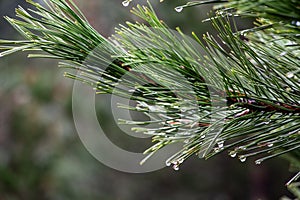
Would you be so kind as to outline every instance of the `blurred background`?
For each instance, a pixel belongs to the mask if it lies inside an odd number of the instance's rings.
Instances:
[[[42,59],[27,59],[25,53],[19,53],[0,59],[0,200],[72,200],[95,200],[183,200],[219,200],[244,199],[255,200],[278,199],[284,195],[290,196],[284,185],[292,175],[288,170],[289,164],[284,160],[279,158],[256,166],[252,160],[242,163],[237,159],[230,158],[226,152],[216,157],[206,161],[193,157],[184,163],[179,171],[175,171],[171,168],[165,168],[155,172],[144,174],[127,174],[108,168],[93,158],[83,146],[76,132],[72,118],[71,99],[73,81],[63,77],[64,69],[57,68],[57,61]],[[113,34],[115,27],[124,22],[138,20],[129,13],[130,7],[122,7],[122,0],[75,0],[77,4],[86,15],[92,25],[102,34],[106,36]],[[202,24],[201,20],[206,17],[210,7],[206,6],[191,8],[180,13],[174,12],[174,7],[183,3],[183,0],[165,0],[162,4],[157,0],[152,0],[155,9],[160,17],[173,29],[178,26],[189,36],[192,30],[200,35],[205,32],[211,30],[209,24]],[[97,107],[99,115],[103,118],[107,118],[106,125],[111,138],[122,147],[128,145],[127,141],[118,139],[123,133],[109,119],[111,115],[99,96],[97,100]],[[25,0],[0,0],[0,16],[14,16],[14,9],[19,5],[27,7]],[[2,17],[0,23],[0,38],[15,39],[19,37]],[[145,149],[149,146],[138,146],[140,138],[135,144],[140,151]],[[248,23],[239,23],[244,25]]]

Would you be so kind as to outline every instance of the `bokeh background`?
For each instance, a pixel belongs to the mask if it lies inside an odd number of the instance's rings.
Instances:
[[[279,158],[257,166],[250,159],[245,163],[240,163],[238,159],[232,159],[225,153],[206,161],[193,157],[184,163],[179,171],[175,171],[171,168],[165,168],[155,172],[144,174],[129,174],[110,169],[93,158],[83,146],[76,132],[72,118],[71,99],[73,81],[63,77],[64,69],[57,68],[57,61],[42,59],[27,59],[25,53],[19,53],[0,59],[0,200],[95,200],[187,200],[219,200],[244,199],[254,200],[258,199],[271,200],[290,195],[283,184],[293,175],[288,172],[288,163],[283,159]],[[92,25],[102,34],[106,36],[113,34],[115,27],[128,21],[137,21],[136,17],[131,15],[128,7],[122,7],[122,0],[75,0],[77,4],[86,15]],[[155,9],[160,17],[173,29],[178,26],[189,36],[192,30],[200,35],[211,29],[209,24],[202,24],[201,20],[206,17],[210,7],[206,6],[191,8],[180,13],[174,12],[174,7],[183,3],[183,0],[165,0],[162,4],[157,0],[152,0]],[[140,150],[148,148],[139,139],[134,142],[121,139],[123,134],[114,122],[110,120],[111,116],[104,103],[101,103],[101,96],[97,96],[97,111],[100,117],[105,119],[106,132],[110,138],[124,148],[133,145]],[[14,9],[19,5],[27,7],[25,0],[0,0],[0,16],[10,16],[14,16]],[[20,38],[6,21],[1,17],[0,22],[0,38],[15,39]],[[240,25],[250,25],[243,21]]]

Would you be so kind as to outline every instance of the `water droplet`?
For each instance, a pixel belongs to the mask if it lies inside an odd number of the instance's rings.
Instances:
[[[243,156],[239,156],[239,160],[242,162],[245,162],[246,161],[246,157],[242,155]]]
[[[181,6],[179,6],[175,8],[176,13],[177,12],[181,12],[183,9],[183,7]]]
[[[173,165],[173,169],[176,171],[180,170],[179,169],[179,165]]]
[[[256,160],[255,163],[256,164],[258,165],[261,164],[262,160],[260,159],[258,160]]]
[[[216,153],[220,152],[221,149],[219,147],[215,147],[217,148],[214,148],[214,152]]]
[[[191,140],[187,139],[185,140],[184,141],[185,145],[186,144],[190,142],[190,141]]]
[[[220,141],[218,142],[217,143],[217,144],[219,148],[223,148],[224,146],[224,141]]]
[[[173,160],[171,163],[174,165],[179,165],[179,162],[177,160]]]
[[[285,51],[281,53],[280,52],[280,56],[283,56],[287,54],[287,52]]]
[[[271,143],[270,143],[266,146],[271,147],[275,144]]]
[[[232,151],[228,154],[233,158],[236,157],[237,153],[236,151]]]
[[[167,160],[165,164],[167,165],[165,166],[171,166],[171,162]]]
[[[133,93],[135,92],[135,89],[129,89],[128,92]]]
[[[238,149],[241,150],[246,150],[247,149],[246,146],[239,146]]]
[[[207,136],[203,135],[199,138],[203,139]]]
[[[293,90],[289,87],[288,86],[285,90],[287,91],[285,92],[291,92]]]
[[[179,165],[180,164],[184,162],[184,158],[180,158],[178,161]]]
[[[292,78],[294,75],[294,73],[290,72],[289,72],[286,74],[287,78]]]
[[[131,0],[124,0],[122,3],[123,6],[125,7],[129,6]]]
[[[300,21],[294,21],[294,19],[291,23],[291,24],[296,26],[300,26]]]

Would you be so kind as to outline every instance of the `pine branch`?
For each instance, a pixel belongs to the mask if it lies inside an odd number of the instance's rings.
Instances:
[[[215,17],[210,18],[224,45],[220,45],[214,37],[208,34],[204,36],[204,43],[193,32],[193,37],[198,43],[192,43],[179,29],[174,33],[158,18],[150,4],[146,6],[138,6],[131,11],[149,24],[129,23],[116,29],[117,35],[110,39],[105,39],[90,26],[84,17],[71,1],[57,0],[45,0],[48,8],[28,0],[36,9],[27,11],[22,8],[17,8],[17,16],[20,20],[6,18],[26,40],[20,41],[0,40],[2,56],[19,51],[34,51],[29,57],[44,57],[62,60],[61,66],[81,71],[79,75],[67,73],[67,77],[79,80],[90,85],[100,93],[113,93],[123,97],[137,101],[137,106],[120,105],[123,108],[142,112],[150,117],[150,121],[138,122],[125,120],[121,122],[134,126],[134,124],[156,124],[158,128],[133,128],[134,130],[153,136],[154,145],[145,152],[151,154],[171,143],[182,143],[183,149],[166,161],[167,165],[174,164],[175,170],[186,159],[195,154],[206,159],[228,149],[231,157],[238,156],[241,161],[245,161],[248,156],[260,156],[256,163],[290,152],[298,152],[300,147],[300,134],[299,39],[298,33],[299,27],[292,24],[292,20],[299,19],[297,12],[298,7],[291,1],[283,1],[287,4],[282,8],[267,2],[257,6],[249,6],[250,1],[199,1],[199,3],[223,2]],[[234,15],[253,16],[260,16],[258,27],[239,32],[231,22]],[[290,14],[278,14],[282,9],[293,10]],[[251,5],[255,5],[264,1],[251,1]],[[241,36],[246,37],[248,41],[242,40]]]

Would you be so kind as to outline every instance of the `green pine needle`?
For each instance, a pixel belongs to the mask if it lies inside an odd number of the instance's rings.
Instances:
[[[150,117],[150,121],[139,122],[131,121],[125,119],[121,122],[132,126],[140,124],[156,124],[158,128],[132,128],[137,131],[152,136],[155,144],[146,151],[149,155],[146,159],[160,149],[172,143],[182,143],[182,149],[167,161],[168,165],[174,164],[177,168],[185,159],[193,155],[208,158],[226,150],[231,157],[237,157],[243,162],[250,156],[258,157],[255,163],[259,164],[265,160],[285,154],[299,152],[300,144],[300,68],[299,57],[300,53],[299,42],[299,2],[290,0],[278,1],[203,1],[188,3],[185,7],[209,3],[221,2],[215,17],[210,18],[223,44],[221,46],[216,38],[209,34],[203,36],[204,42],[193,33],[194,41],[187,37],[179,30],[173,32],[158,18],[150,4],[133,8],[132,13],[145,20],[147,24],[129,22],[117,28],[114,37],[107,39],[95,31],[72,1],[58,0],[45,0],[46,8],[32,1],[27,1],[36,8],[27,10],[20,7],[16,10],[16,15],[19,19],[6,18],[25,39],[21,41],[0,40],[1,57],[19,51],[31,51],[30,57],[42,57],[62,60],[60,66],[80,71],[79,76],[67,72],[65,76],[85,83],[96,89],[97,93],[111,93],[137,101],[135,108],[120,104],[121,108],[141,112]],[[235,15],[257,17],[256,27],[247,30],[237,31],[234,22]],[[133,97],[131,91],[135,91]]]

